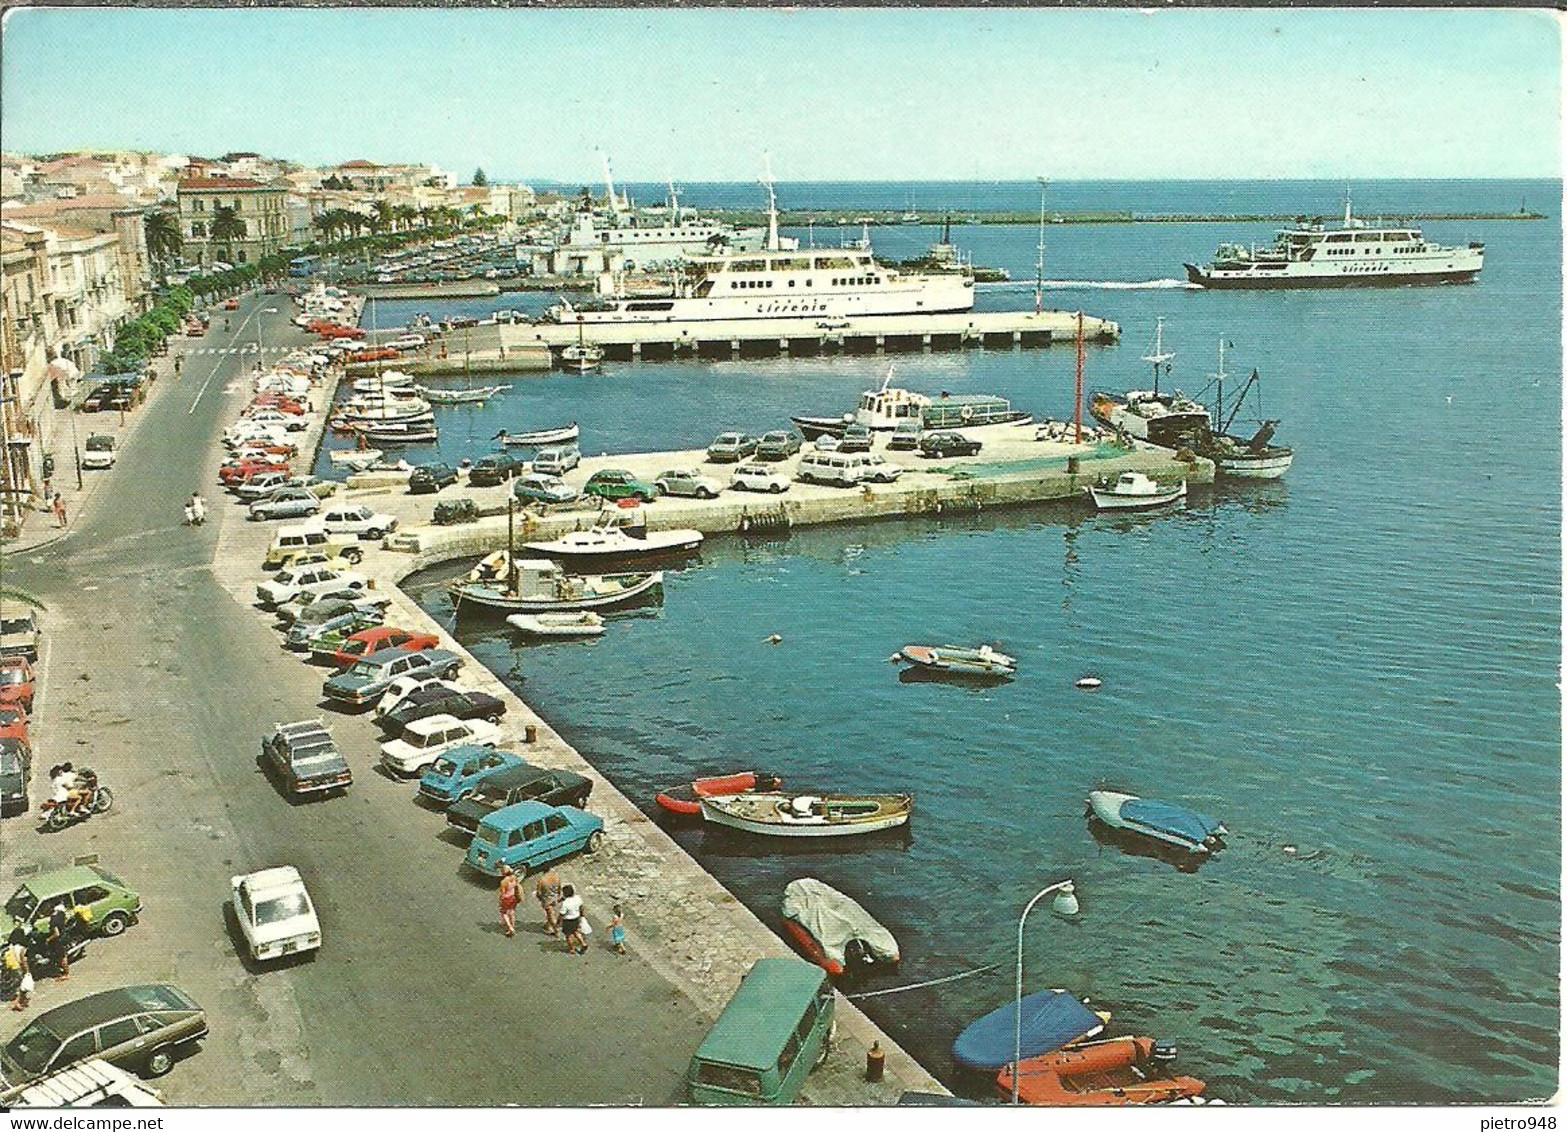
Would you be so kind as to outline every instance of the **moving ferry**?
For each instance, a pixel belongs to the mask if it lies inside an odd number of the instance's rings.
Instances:
[[[1251,289],[1459,283],[1473,283],[1483,267],[1484,244],[1471,242],[1467,247],[1448,247],[1425,240],[1419,228],[1393,227],[1368,228],[1363,220],[1353,217],[1350,203],[1346,201],[1342,227],[1329,230],[1319,223],[1278,231],[1273,245],[1260,249],[1233,244],[1221,245],[1208,267],[1184,264],[1190,282],[1212,289]]]

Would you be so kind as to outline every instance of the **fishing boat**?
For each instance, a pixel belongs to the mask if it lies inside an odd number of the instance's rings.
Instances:
[[[384,445],[393,445],[419,443],[435,443],[438,439],[438,431],[432,423],[410,423],[397,422],[388,424],[365,426],[358,430],[369,441]]]
[[[1111,791],[1096,790],[1089,793],[1087,801],[1088,816],[1113,830],[1130,833],[1182,849],[1192,854],[1205,855],[1222,849],[1228,831],[1221,822],[1186,807]]]
[[[1173,485],[1165,486],[1138,471],[1123,472],[1113,485],[1102,484],[1084,488],[1098,510],[1145,510],[1165,506],[1185,497],[1187,493],[1187,485],[1184,479]]]
[[[655,799],[660,808],[669,813],[686,817],[701,816],[700,799],[704,797],[721,797],[753,792],[777,791],[782,785],[781,777],[761,772],[745,771],[727,775],[698,778],[687,786],[672,788],[658,794]]]
[[[756,835],[795,838],[816,838],[866,834],[903,826],[908,822],[913,808],[913,798],[908,794],[859,796],[811,795],[792,796],[779,792],[750,792],[733,796],[700,798],[702,817],[706,823]]]
[[[471,609],[510,613],[562,612],[602,608],[628,603],[660,587],[663,580],[662,572],[591,575],[567,575],[559,564],[548,560],[518,560],[509,572],[511,577],[488,582],[466,580],[455,583],[449,588],[458,613]]]
[[[580,344],[564,347],[560,353],[560,367],[569,373],[584,374],[597,370],[601,367],[605,355],[603,349],[595,345]]]
[[[455,389],[441,389],[417,384],[414,389],[426,400],[433,404],[448,405],[482,403],[505,391],[506,387],[501,385]]]
[[[576,421],[565,427],[516,433],[511,433],[503,430],[496,435],[495,439],[506,445],[524,447],[543,447],[574,442],[579,438],[580,431]]]
[[[1018,1067],[1017,1088],[1019,1101],[1033,1105],[1084,1107],[1162,1104],[1202,1095],[1206,1083],[1193,1077],[1171,1075],[1168,1067],[1178,1054],[1173,1044],[1146,1037],[1121,1037],[1085,1043],[1021,1061]],[[1011,1065],[1003,1067],[996,1078],[997,1093],[1010,1099],[1013,1089],[1013,1073]]]
[[[694,551],[704,540],[703,533],[693,529],[675,529],[649,532],[642,508],[615,508],[605,510],[589,529],[567,533],[556,539],[522,544],[526,550],[571,561],[618,558],[646,558]]]
[[[1189,433],[1208,429],[1210,416],[1205,406],[1179,392],[1162,393],[1159,387],[1161,374],[1168,376],[1175,353],[1162,347],[1162,317],[1156,321],[1156,338],[1152,352],[1141,359],[1152,364],[1153,386],[1151,390],[1130,390],[1120,395],[1097,390],[1090,395],[1089,413],[1104,424],[1137,439],[1164,447],[1178,448]]]
[[[896,968],[902,958],[896,938],[856,901],[819,880],[812,878],[799,878],[785,887],[781,908],[785,930],[811,961],[837,977],[868,973],[873,968],[890,970]]]
[[[531,636],[551,638],[572,638],[601,635],[605,632],[603,617],[591,611],[584,611],[528,614],[512,614],[505,619],[509,625]]]
[[[1244,479],[1269,480],[1282,477],[1293,464],[1293,453],[1290,448],[1271,443],[1280,423],[1278,419],[1257,419],[1258,430],[1249,438],[1243,439],[1232,432],[1237,418],[1250,395],[1255,392],[1259,413],[1261,409],[1261,381],[1259,371],[1254,369],[1231,405],[1227,405],[1224,396],[1224,354],[1227,343],[1220,338],[1218,370],[1214,376],[1216,396],[1211,427],[1195,437],[1192,445],[1197,454],[1212,460],[1220,477]]]
[[[1075,996],[1061,988],[1036,992],[998,1008],[973,1022],[960,1033],[952,1045],[953,1059],[964,1068],[994,1071],[1011,1064],[1016,1056],[1026,1059],[1041,1057],[1100,1034],[1109,1018],[1092,1010]]]
[[[909,645],[902,647],[896,658],[916,668],[950,676],[1006,679],[1016,675],[1017,662],[1014,658],[1001,653],[986,645],[978,647]]]

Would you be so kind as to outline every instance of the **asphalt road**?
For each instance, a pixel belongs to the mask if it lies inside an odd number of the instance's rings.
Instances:
[[[39,835],[30,816],[0,823],[0,888],[29,866],[55,867],[89,853],[143,893],[143,921],[117,940],[97,942],[66,984],[42,984],[34,1013],[99,989],[139,981],[174,981],[210,1011],[210,1039],[159,1084],[175,1105],[329,1105],[670,1103],[706,1025],[698,1005],[639,960],[596,949],[586,958],[569,957],[542,933],[536,905],[527,902],[515,940],[499,934],[493,890],[460,874],[461,849],[443,838],[444,819],[412,803],[413,789],[372,772],[372,731],[363,719],[331,719],[357,777],[347,797],[294,805],[256,766],[259,737],[276,721],[316,715],[322,673],[283,653],[268,619],[233,598],[213,573],[218,524],[242,520],[216,487],[217,436],[243,405],[254,354],[188,354],[181,380],[161,379],[117,467],[64,540],[5,561],[6,576],[48,601],[40,699],[35,721],[34,800],[46,794],[46,766],[66,757],[94,768],[117,793],[115,810],[57,835]],[[321,911],[325,948],[313,959],[258,971],[240,959],[225,911],[231,875],[283,862],[300,867]],[[300,342],[286,297],[248,297],[224,333],[221,312],[207,338],[181,342],[179,349],[246,345]],[[198,488],[211,503],[208,527],[184,529],[182,503]],[[5,1013],[0,1038],[7,1040],[29,1016]],[[568,863],[561,875],[603,867],[587,860]]]

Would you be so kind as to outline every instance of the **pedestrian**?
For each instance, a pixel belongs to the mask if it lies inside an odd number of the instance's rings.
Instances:
[[[195,525],[200,525],[204,524],[205,514],[205,506],[204,502],[198,493],[193,493],[190,503],[191,508]]]
[[[563,892],[559,877],[552,867],[539,877],[536,883],[536,897],[543,911],[548,934],[553,937],[559,935],[560,927],[560,908]]]
[[[25,931],[19,924],[11,932],[0,963],[8,987],[14,986],[13,1011],[21,1012],[30,1005],[30,995],[34,987],[34,979],[28,962]]]
[[[69,947],[67,934],[71,926],[71,917],[63,901],[55,904],[48,918],[48,933],[46,944],[51,965],[57,973],[55,977],[56,981],[65,981],[69,979]]]
[[[518,879],[510,866],[502,865],[498,895],[500,918],[505,936],[511,939],[515,934],[515,911],[520,899]]]
[[[194,526],[196,522],[194,508],[192,502],[187,502],[184,506],[183,510],[184,524],[187,526]]]
[[[53,503],[53,510],[56,521],[59,528],[64,528],[66,525],[66,510],[63,495],[57,492],[54,496]]]
[[[174,375],[177,380],[180,377],[182,372],[182,358],[178,355],[174,358],[173,367]]]
[[[614,904],[613,909],[613,917],[608,930],[608,942],[616,954],[622,955],[626,954],[625,940],[626,934],[623,919],[623,912],[620,904]]]
[[[583,899],[575,893],[574,885],[566,884],[561,889],[562,895],[559,906],[560,927],[568,952],[572,954],[586,954],[586,944],[582,933],[583,911]]]

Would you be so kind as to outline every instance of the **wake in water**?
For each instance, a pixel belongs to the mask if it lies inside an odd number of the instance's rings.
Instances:
[[[1183,279],[1166,278],[1141,281],[1046,280],[1043,287],[1050,290],[1088,289],[1117,290],[1201,289],[1199,285]],[[981,283],[976,284],[976,290],[1013,291],[1032,291],[1036,285],[1033,281],[1014,280],[1009,282]]]

